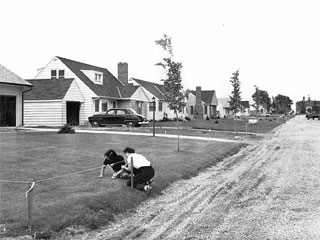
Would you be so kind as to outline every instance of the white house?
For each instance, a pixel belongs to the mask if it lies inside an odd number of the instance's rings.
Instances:
[[[191,119],[205,119],[207,118],[212,119],[217,117],[217,108],[218,102],[216,96],[216,92],[213,90],[201,90],[200,86],[196,87],[196,91],[190,91],[188,95],[187,105],[187,109],[188,115]]]
[[[0,64],[0,127],[7,126],[18,126],[23,125],[23,100],[24,94],[32,89],[32,85],[11,71]]]
[[[54,57],[37,75],[34,79],[28,81],[34,85],[33,90],[25,94],[25,125],[40,125],[61,126],[67,123],[74,125],[82,125],[87,124],[88,117],[94,114],[104,112],[111,108],[129,107],[134,109],[139,113],[146,116],[148,111],[148,105],[151,100],[147,96],[141,87],[128,85],[128,63],[118,63],[118,79],[111,74],[106,68],[99,67],[87,64],[60,57]]]
[[[134,86],[141,86],[149,99],[155,99],[155,120],[161,120],[166,117],[170,119],[176,118],[174,111],[169,109],[168,104],[168,103],[164,101],[164,95],[163,91],[164,85],[159,84],[138,79],[134,78],[130,78],[128,83]],[[153,106],[151,102],[149,104],[147,119],[153,119]],[[186,108],[185,108],[180,112],[178,114],[179,118],[184,118],[186,115]]]

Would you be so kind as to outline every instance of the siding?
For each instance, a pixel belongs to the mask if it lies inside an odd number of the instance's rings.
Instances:
[[[25,101],[24,106],[24,124],[30,126],[61,126],[65,124],[66,122],[66,112],[65,103],[63,104],[61,100],[58,100],[54,101]]]
[[[55,58],[50,61],[50,62],[36,77],[35,79],[46,79],[51,78],[51,70],[56,69],[65,69],[65,78],[74,78],[75,80],[70,88],[64,99],[71,101],[77,101],[81,102],[79,125],[86,125],[88,121],[88,117],[94,114],[94,107],[92,98],[96,98],[98,96],[89,88],[63,63],[59,59]],[[76,86],[72,86],[76,84],[80,92],[78,95],[76,92]]]

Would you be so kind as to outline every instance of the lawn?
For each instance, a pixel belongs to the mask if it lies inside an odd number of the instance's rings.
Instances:
[[[33,224],[33,231],[44,231],[50,235],[67,227],[80,225],[93,229],[106,224],[114,219],[116,215],[132,209],[148,198],[157,196],[175,180],[189,178],[196,175],[202,170],[217,163],[227,156],[236,153],[245,144],[237,143],[232,143],[180,140],[180,152],[177,152],[177,139],[139,136],[129,136],[82,133],[70,134],[62,134],[43,132],[10,131],[0,133],[0,180],[23,181],[37,181],[90,169],[94,170],[36,183],[34,191]],[[99,172],[104,152],[111,148],[120,154],[125,146],[132,146],[137,152],[146,156],[151,162],[156,171],[152,192],[148,197],[145,193],[126,187],[126,180],[114,180],[110,178],[112,174],[111,168],[107,168],[104,179],[98,178]],[[0,182],[0,223],[1,229],[0,236],[11,236],[25,234],[27,222],[27,204],[25,193],[31,184]]]

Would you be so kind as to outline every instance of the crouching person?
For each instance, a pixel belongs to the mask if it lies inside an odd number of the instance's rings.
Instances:
[[[131,160],[132,158],[133,175],[134,173],[133,180],[133,187],[139,190],[149,193],[151,189],[151,187],[150,183],[155,174],[155,172],[151,164],[143,155],[135,153],[135,149],[128,147],[124,149],[124,154],[126,158],[127,162],[127,165],[121,167],[124,171],[129,172],[130,172],[131,166]],[[131,187],[131,180],[127,181],[127,186]]]
[[[125,161],[123,156],[117,154],[114,150],[110,149],[104,154],[104,158],[103,165],[101,168],[99,177],[101,178],[104,176],[104,172],[107,165],[108,167],[108,165],[113,169],[114,173],[112,177],[113,178],[118,177],[122,178],[123,174],[120,174],[116,175],[116,173],[120,171],[122,165],[125,165]]]

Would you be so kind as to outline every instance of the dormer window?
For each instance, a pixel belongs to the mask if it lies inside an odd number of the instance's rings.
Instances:
[[[87,76],[94,84],[103,85],[103,72],[92,70],[81,70],[81,72]]]
[[[98,82],[102,82],[102,74],[100,73],[95,73],[95,81]]]
[[[60,79],[65,77],[65,71],[63,70],[51,70],[51,77],[52,79],[56,79],[58,78]]]

